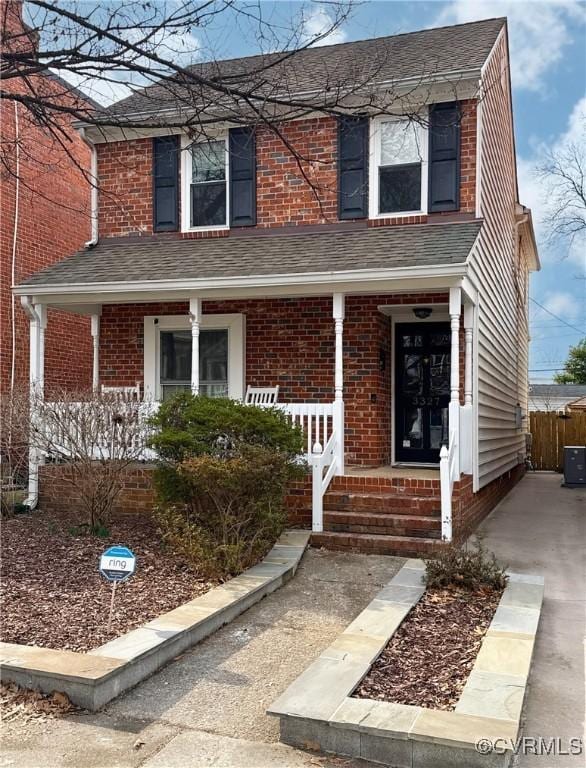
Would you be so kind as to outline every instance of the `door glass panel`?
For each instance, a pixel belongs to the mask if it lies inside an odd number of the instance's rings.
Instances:
[[[421,355],[415,354],[405,354],[403,357],[403,392],[407,395],[414,395],[421,394],[423,390],[423,368]]]
[[[443,444],[448,442],[448,407],[441,408],[431,408],[429,412],[430,440],[430,449],[439,450]]]
[[[407,407],[404,414],[403,448],[409,448],[416,449],[423,447],[423,429],[422,408],[411,408]]]
[[[444,395],[449,395],[450,391],[450,354],[430,354],[430,379],[429,386],[430,394],[435,396]]]
[[[451,344],[451,338],[450,333],[434,332],[430,334],[430,343],[432,347],[440,346],[449,348]]]
[[[401,342],[403,347],[405,348],[422,347],[422,335],[408,335],[406,334],[401,336]]]

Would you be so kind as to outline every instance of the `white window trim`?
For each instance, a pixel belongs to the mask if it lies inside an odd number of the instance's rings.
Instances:
[[[413,122],[417,134],[417,139],[421,155],[421,208],[418,210],[387,213],[379,213],[379,160],[381,152],[381,124],[385,122],[406,120],[403,116],[380,116],[370,120],[369,185],[369,219],[384,219],[401,218],[409,216],[427,214],[428,210],[428,130],[422,123]],[[425,122],[428,118],[427,114],[422,114],[421,119]]]
[[[224,141],[226,150],[225,155],[226,204],[226,222],[222,225],[216,225],[192,227],[190,223],[191,205],[191,199],[192,157],[189,148],[194,142],[190,141],[189,137],[184,134],[181,139],[181,232],[202,232],[224,230],[229,229],[230,215],[229,172],[229,151],[228,134],[219,135],[210,139],[214,141]]]
[[[211,314],[202,316],[200,327],[203,330],[228,330],[228,396],[232,399],[242,400],[245,392],[245,316],[241,314]],[[165,316],[144,316],[144,399],[157,401],[161,399],[160,384],[160,331],[191,330],[189,315],[167,315]]]

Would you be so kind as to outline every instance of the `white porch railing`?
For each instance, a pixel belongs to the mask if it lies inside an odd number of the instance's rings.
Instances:
[[[275,403],[272,407],[281,410],[289,416],[293,424],[299,426],[304,434],[306,448],[305,457],[308,462],[312,461],[315,444],[327,445],[333,432],[333,403]]]
[[[441,527],[442,541],[451,542],[452,538],[452,496],[454,482],[459,479],[460,473],[459,417],[459,405],[450,403],[449,446],[442,446],[440,453],[440,483],[441,505]]]
[[[336,433],[334,430],[322,451],[322,445],[317,441],[313,447],[312,464],[312,530],[315,532],[323,532],[323,497],[327,490],[332,479],[336,473],[337,467],[337,438]]]

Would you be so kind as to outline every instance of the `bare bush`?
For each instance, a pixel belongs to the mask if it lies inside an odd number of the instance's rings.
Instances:
[[[85,390],[74,392],[60,390],[53,392],[50,400],[46,400],[39,391],[15,391],[10,399],[10,410],[13,435],[17,433],[20,447],[25,447],[33,463],[51,462],[62,464],[64,481],[74,487],[80,500],[80,512],[91,531],[107,524],[115,501],[122,488],[123,476],[129,465],[144,458],[148,430],[145,409],[148,405],[120,397],[117,393],[104,393]]]

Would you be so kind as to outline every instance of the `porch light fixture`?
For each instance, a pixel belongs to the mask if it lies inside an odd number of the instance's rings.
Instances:
[[[415,316],[419,319],[425,319],[429,317],[432,313],[432,308],[426,307],[417,307],[413,309],[413,311]]]

